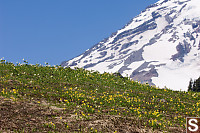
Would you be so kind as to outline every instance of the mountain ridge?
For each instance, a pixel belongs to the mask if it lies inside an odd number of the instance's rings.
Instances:
[[[200,16],[195,12],[199,11],[198,6],[200,3],[198,0],[161,0],[156,3],[149,6],[137,16],[132,19],[126,26],[114,33],[109,37],[103,40],[86,51],[82,54],[70,60],[60,63],[64,67],[81,67],[90,70],[96,70],[102,72],[119,72],[124,76],[128,76],[134,80],[144,82],[161,87],[168,87],[175,90],[187,90],[187,86],[189,82],[190,78],[197,78],[199,70],[198,67],[198,62],[200,59],[199,48],[200,50],[200,40],[199,36],[200,30]]]

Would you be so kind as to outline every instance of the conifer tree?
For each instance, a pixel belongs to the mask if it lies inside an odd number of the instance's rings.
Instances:
[[[193,82],[191,78],[190,80],[188,88],[188,91],[192,91],[193,87]]]
[[[195,88],[196,86],[195,90],[196,92],[200,92],[200,76],[196,81],[196,85]]]
[[[188,88],[188,91],[191,91],[200,92],[200,76],[198,79],[194,80],[194,83],[191,78],[191,80],[190,80]]]
[[[196,80],[194,80],[192,91],[195,91],[196,89]]]

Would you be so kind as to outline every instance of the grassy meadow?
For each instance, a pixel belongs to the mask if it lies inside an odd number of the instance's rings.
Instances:
[[[29,65],[26,61],[22,64],[15,65],[4,60],[1,60],[0,67],[0,132],[14,132],[19,133],[23,132],[27,133],[34,132],[70,132],[74,133],[83,132],[100,133],[98,132],[107,133],[105,132],[113,133],[130,132],[134,133],[167,132],[178,133],[185,132],[186,124],[186,117],[200,117],[200,93],[173,91],[169,89],[161,89],[134,81],[126,77],[125,78],[121,78],[113,74],[105,73],[101,74],[95,71],[90,71],[79,68],[73,69],[56,66]]]

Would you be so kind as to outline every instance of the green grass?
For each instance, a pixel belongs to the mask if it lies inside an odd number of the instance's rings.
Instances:
[[[101,74],[95,71],[90,71],[79,68],[74,69],[57,66],[53,67],[52,66],[30,65],[26,62],[22,64],[15,65],[1,60],[0,67],[0,114],[5,114],[0,121],[0,131],[29,132],[118,132],[131,131],[140,132],[144,131],[179,132],[183,132],[186,127],[186,117],[200,117],[200,93],[174,91],[167,89],[161,89],[134,81],[128,78],[123,78],[117,77],[112,74],[106,73]],[[19,110],[17,114],[14,110]]]

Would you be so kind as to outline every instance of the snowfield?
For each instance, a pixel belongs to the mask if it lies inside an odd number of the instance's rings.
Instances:
[[[61,65],[65,67],[81,67],[90,70],[95,70],[101,72],[111,72],[109,73],[119,72],[124,76],[128,76],[133,79],[143,82],[148,82],[149,84],[158,86],[161,88],[169,88],[173,90],[178,90],[187,91],[189,82],[191,78],[194,79],[198,78],[200,75],[200,53],[200,0],[161,0],[142,11],[139,15],[132,19],[132,21],[123,28],[119,30],[111,36],[95,45],[79,56],[71,60],[63,62]]]

